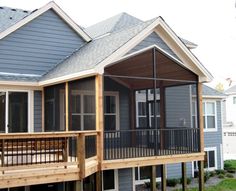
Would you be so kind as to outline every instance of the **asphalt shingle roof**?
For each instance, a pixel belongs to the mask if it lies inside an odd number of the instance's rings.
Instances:
[[[29,11],[19,9],[15,9],[7,7],[0,7],[0,32],[4,31],[5,30],[16,23],[21,20],[25,17],[31,14],[31,12]]]
[[[224,92],[225,94],[229,94],[236,93],[236,85],[235,85],[231,87]]]
[[[206,85],[203,85],[202,94],[205,96],[221,96],[219,97],[223,96],[227,96],[225,94],[218,91]]]

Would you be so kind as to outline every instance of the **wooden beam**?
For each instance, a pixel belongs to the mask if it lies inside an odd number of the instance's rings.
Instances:
[[[198,83],[198,89],[197,87],[198,93],[198,105],[199,113],[198,111],[199,116],[199,120],[197,121],[199,121],[200,135],[200,152],[204,152],[204,127],[203,112],[203,107],[202,92],[202,83]]]
[[[104,97],[103,92],[104,86],[104,80],[102,75],[97,75],[95,79],[95,87],[96,105],[96,130],[99,132],[96,141],[96,145],[98,161],[99,162],[98,169],[101,170],[102,168],[103,154],[103,144],[104,138],[103,140],[104,122],[104,113],[103,109],[104,105]]]
[[[42,94],[42,112],[41,110],[42,114],[42,125],[41,123],[42,127],[42,132],[45,132],[45,91],[43,87]]]
[[[165,156],[145,157],[134,158],[124,159],[108,160],[104,160],[102,164],[102,170],[115,169],[129,168],[141,166],[161,165],[162,164],[171,164],[183,162],[188,162],[200,160],[204,160],[204,153],[199,153],[201,152],[197,153],[185,154],[167,155]]]
[[[79,172],[80,179],[83,179],[85,176],[85,138],[84,134],[79,134],[79,136],[77,138],[77,157],[79,164],[78,162]]]
[[[102,191],[102,175],[101,171],[97,171],[99,172],[96,172],[96,191]]]
[[[199,191],[204,191],[204,161],[202,160],[200,161],[198,161],[198,166],[199,170],[198,168],[198,173],[199,177],[198,175],[199,181]]]
[[[187,190],[187,183],[186,168],[186,164],[184,161],[182,164],[181,162],[182,172],[182,190],[185,191]]]
[[[69,85],[67,81],[65,84],[65,130],[68,131],[69,131]]]
[[[151,165],[150,179],[150,181],[151,191],[156,191],[157,190],[156,185],[156,167],[154,164],[152,167]]]
[[[166,166],[167,165],[163,164],[161,166],[161,189],[162,191],[166,191]]]

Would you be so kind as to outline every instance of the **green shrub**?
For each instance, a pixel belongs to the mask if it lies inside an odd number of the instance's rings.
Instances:
[[[232,168],[227,170],[227,172],[231,173],[235,173],[236,172],[236,168],[232,167]]]
[[[209,171],[205,171],[204,174],[204,182],[207,182],[209,180],[210,176],[210,172]]]
[[[231,168],[232,166],[232,164],[230,163],[225,162],[224,165],[224,169],[226,170]]]
[[[225,177],[225,175],[223,174],[219,174],[218,177],[220,179],[224,179]]]
[[[228,178],[234,178],[234,175],[229,173],[227,173],[226,176]]]
[[[171,187],[175,187],[179,182],[179,180],[174,178],[175,179],[167,179],[167,186]]]
[[[192,178],[187,177],[189,178],[187,178],[187,183],[188,185],[192,182]],[[183,178],[180,178],[179,183],[181,183],[182,185]]]
[[[214,177],[216,174],[216,172],[215,171],[211,171],[209,172],[210,176],[210,177]]]
[[[225,175],[226,174],[225,170],[219,169],[220,170],[215,170],[215,171],[217,175],[221,174]]]

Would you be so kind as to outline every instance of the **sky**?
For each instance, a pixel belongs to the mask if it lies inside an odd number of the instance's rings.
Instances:
[[[151,0],[54,0],[69,16],[81,26],[86,27],[122,12],[126,12],[142,20],[148,20],[161,15],[167,23],[179,36],[198,44],[198,47],[193,51],[206,68],[211,72],[214,77],[214,81],[210,84],[213,88],[219,83],[223,83],[226,90],[229,86],[229,83],[225,80],[230,77],[233,81],[232,85],[236,84],[236,15],[235,0]],[[15,8],[19,8],[27,10],[33,10],[41,7],[49,2],[48,0],[0,0],[0,6],[6,6]]]

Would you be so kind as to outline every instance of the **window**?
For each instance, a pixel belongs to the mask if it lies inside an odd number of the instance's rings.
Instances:
[[[116,170],[107,170],[103,171],[103,190],[106,191],[117,191],[118,189],[118,171]]]
[[[204,168],[207,170],[213,170],[217,169],[217,156],[216,147],[211,147],[213,148],[205,148],[204,151],[205,149],[204,164]],[[194,169],[197,170],[198,170],[197,167],[197,161],[194,161]]]
[[[212,130],[216,129],[216,103],[214,102],[203,102],[203,109],[204,125],[204,129],[208,130]]]
[[[114,92],[105,92],[104,103],[104,110],[105,126],[105,130],[118,130],[119,128],[119,118],[118,120],[119,114],[119,108],[118,93]]]
[[[236,97],[233,97],[233,104],[236,104]]]
[[[151,170],[151,166],[146,166],[142,167],[136,167],[135,170],[135,183],[136,185],[143,184],[148,181],[150,181]],[[160,165],[157,165],[156,168],[156,179],[158,180],[160,178],[161,174],[161,170]]]
[[[72,130],[94,130],[95,128],[95,120],[96,116],[95,109],[95,94],[94,96],[93,92],[85,91],[80,91],[72,90],[71,97],[72,102],[71,107],[71,115],[72,119],[71,122]]]

